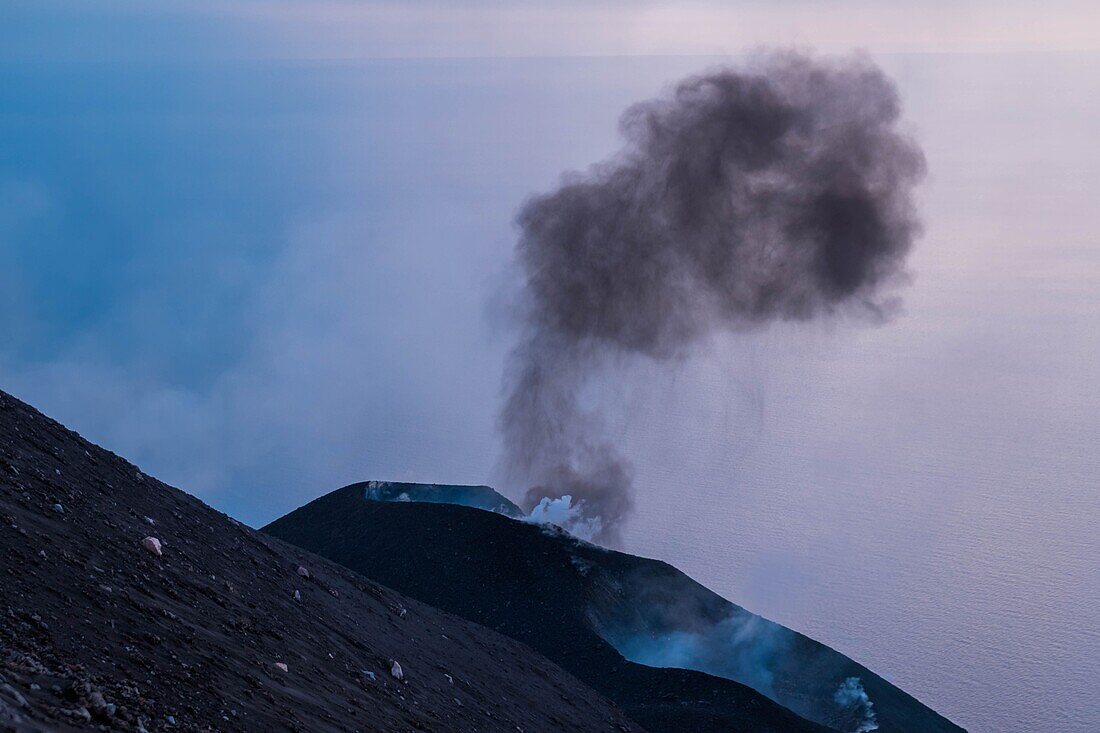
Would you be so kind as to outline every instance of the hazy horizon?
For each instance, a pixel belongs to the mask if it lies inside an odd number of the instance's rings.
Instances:
[[[203,15],[166,32],[169,44],[115,53],[107,41],[36,55],[26,38],[0,56],[0,243],[0,387],[154,474],[256,527],[348,482],[370,479],[498,484],[501,365],[514,336],[496,316],[516,237],[513,216],[525,199],[616,149],[618,114],[683,76],[732,60],[728,55],[439,59],[317,59],[290,38],[265,31],[254,57],[185,53],[202,45]],[[714,338],[704,352],[675,368],[633,362],[629,377],[594,394],[637,469],[638,509],[624,531],[623,550],[667,560],[732,601],[835,646],[974,733],[1090,732],[1100,727],[1100,636],[1098,459],[1100,352],[1100,212],[1090,200],[1099,186],[1100,54],[1051,43],[1039,49],[870,54],[899,84],[907,125],[928,155],[929,177],[919,190],[925,233],[912,254],[903,312],[885,325],[841,322]],[[147,21],[102,26],[124,35]],[[25,21],[39,11],[16,3]],[[515,499],[523,487],[499,487]]]

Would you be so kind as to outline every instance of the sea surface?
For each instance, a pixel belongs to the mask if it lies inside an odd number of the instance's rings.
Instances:
[[[621,425],[636,449],[645,499],[627,542],[632,549],[668,560],[725,596],[847,653],[975,733],[1100,730],[1100,353],[1100,170],[1100,84],[1095,58],[1011,57],[924,57],[889,60],[927,155],[930,172],[922,200],[927,232],[911,260],[913,275],[901,316],[884,325],[835,324],[825,328],[780,328],[759,336],[724,339],[670,380],[664,393],[638,390],[634,426],[665,422],[666,431]],[[724,436],[728,450],[715,449],[715,435]]]
[[[370,479],[494,483],[501,365],[510,342],[497,293],[508,279],[514,212],[526,197],[616,150],[616,118],[629,103],[652,96],[683,75],[731,60],[699,57],[306,62],[161,60],[154,64],[19,63],[0,67],[0,136],[10,144],[0,158],[0,385],[171,483],[256,526],[347,482]],[[636,466],[637,509],[625,533],[624,550],[669,561],[736,603],[823,641],[873,669],[974,733],[1095,733],[1100,727],[1100,59],[1096,55],[941,55],[879,56],[900,87],[907,127],[925,149],[930,173],[919,194],[925,232],[913,254],[901,312],[887,324],[839,321],[717,337],[677,367],[637,363],[592,396]]]

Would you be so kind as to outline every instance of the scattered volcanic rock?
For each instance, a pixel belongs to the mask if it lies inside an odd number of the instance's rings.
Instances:
[[[142,541],[142,546],[152,554],[158,557],[162,556],[162,545],[158,538],[150,536],[144,538]]]
[[[414,601],[331,562],[246,527],[89,442],[0,391],[0,700],[0,731],[69,731],[87,729],[131,731],[560,731],[641,731],[624,713],[567,673],[512,639]],[[164,551],[160,556],[139,547],[152,525]],[[397,657],[416,673],[398,681],[387,673]],[[309,567],[309,582],[304,585],[297,569]],[[300,587],[301,604],[291,596]],[[64,515],[51,507],[62,502]]]
[[[266,526],[264,531],[340,563],[411,596],[504,633],[533,647],[614,701],[651,733],[687,731],[767,731],[822,730],[789,712],[838,731],[869,730],[872,724],[884,733],[961,733],[962,729],[860,665],[818,642],[754,615],[718,596],[666,563],[611,551],[580,541],[553,526],[514,521],[496,514],[447,504],[365,500],[364,484],[355,484],[326,495]],[[837,695],[844,685],[858,683],[874,706],[841,704]]]

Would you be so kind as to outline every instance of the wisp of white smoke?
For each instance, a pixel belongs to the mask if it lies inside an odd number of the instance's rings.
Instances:
[[[602,524],[599,516],[584,516],[583,508],[583,501],[573,504],[571,495],[566,494],[554,499],[543,497],[533,508],[525,519],[531,523],[556,525],[575,537],[590,542],[602,531]]]
[[[859,722],[851,733],[869,733],[878,729],[872,702],[864,689],[859,677],[849,677],[843,681],[834,694],[834,701],[844,710],[850,710],[862,716]]]

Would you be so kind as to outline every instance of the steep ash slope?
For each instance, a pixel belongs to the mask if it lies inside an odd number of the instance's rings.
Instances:
[[[528,524],[462,506],[368,501],[360,483],[320,498],[265,527],[265,531],[334,560],[412,596],[508,634],[532,646],[610,698],[652,733],[688,730],[809,730],[814,728],[773,701],[820,725],[844,731],[871,730],[872,724],[885,733],[960,733],[962,729],[852,660],[823,645],[735,606],[665,563],[611,551],[581,542],[556,529]],[[749,684],[763,695],[731,680]]]
[[[247,528],[86,440],[0,391],[0,730],[288,731],[641,731],[604,699],[553,664],[513,640],[400,595],[331,562]],[[160,557],[142,546],[148,535],[164,543]],[[404,679],[393,676],[392,660],[399,662]]]
[[[430,598],[441,607],[484,624],[531,645],[611,699],[651,733],[743,733],[826,733],[829,728],[806,721],[744,685],[698,672],[679,669],[657,669],[628,662],[592,629],[585,600],[602,581],[582,568],[587,561],[575,551],[585,547],[596,556],[629,557],[582,545],[563,535],[488,512],[462,506],[409,502],[386,503],[364,500],[364,484],[356,484],[327,495],[265,527],[265,531],[312,550],[424,600]]]

